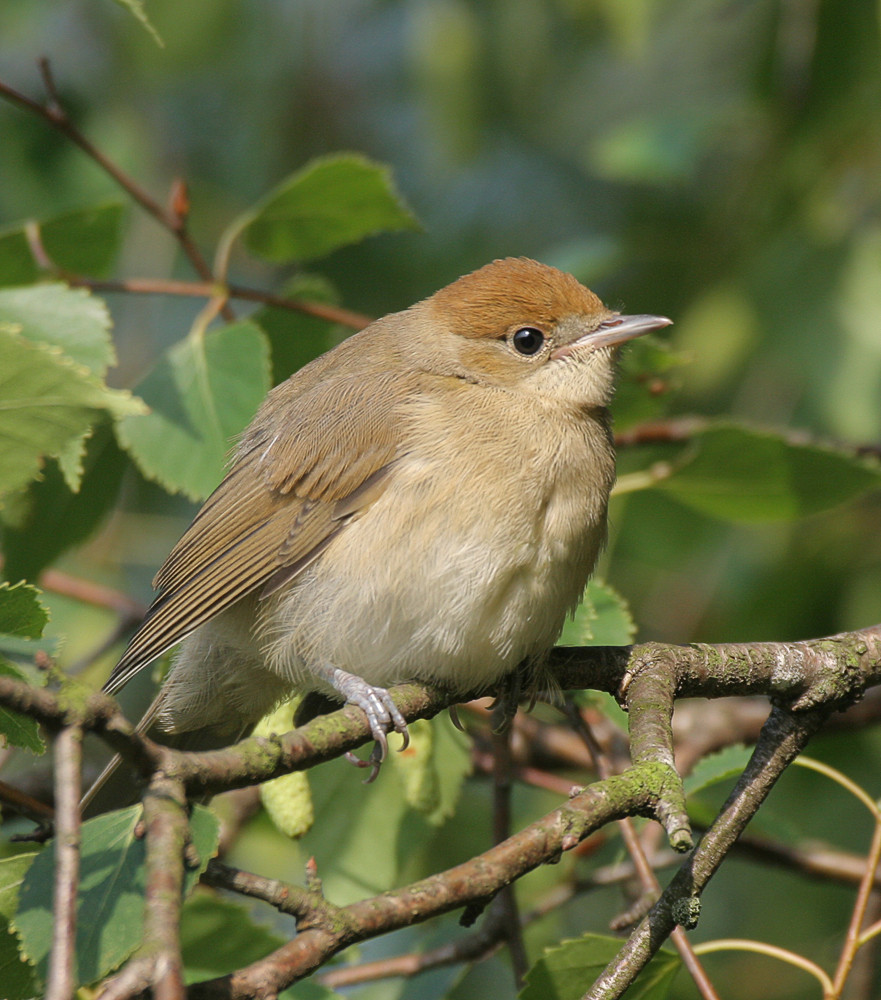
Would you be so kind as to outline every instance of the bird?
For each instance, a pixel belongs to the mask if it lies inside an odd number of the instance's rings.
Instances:
[[[387,688],[413,680],[455,691],[488,690],[522,665],[539,674],[568,614],[577,606],[606,538],[607,507],[616,472],[610,413],[620,345],[672,322],[661,315],[624,315],[607,307],[571,274],[524,257],[493,260],[406,309],[376,320],[272,389],[236,445],[229,470],[154,577],[156,597],[104,688],[113,695],[145,666],[178,645],[167,679],[140,726],[154,736],[190,750],[225,746],[250,732],[261,717],[295,693],[356,705],[365,712],[375,744],[372,760],[379,766],[392,730],[405,735],[408,727]]]

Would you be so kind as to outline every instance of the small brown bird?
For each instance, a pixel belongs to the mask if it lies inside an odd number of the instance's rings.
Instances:
[[[172,645],[181,643],[169,677],[143,723],[184,737],[176,744],[201,749],[232,743],[293,692],[318,692],[363,708],[376,741],[374,760],[385,754],[387,730],[406,732],[406,724],[385,688],[411,678],[461,691],[490,686],[523,662],[540,665],[580,598],[606,536],[607,504],[615,473],[609,414],[618,345],[671,322],[655,315],[623,316],[608,309],[572,276],[530,259],[494,260],[402,312],[379,319],[272,390],[239,443],[231,469],[169,556],[153,582],[159,594],[105,687],[111,694]]]

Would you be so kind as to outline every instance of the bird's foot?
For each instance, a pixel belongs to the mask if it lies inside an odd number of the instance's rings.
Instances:
[[[402,751],[409,745],[409,735],[406,721],[385,688],[371,685],[362,678],[337,668],[327,668],[326,678],[347,702],[364,710],[374,741],[374,746],[367,760],[363,761],[351,754],[346,755],[349,760],[361,767],[371,767],[371,773],[366,780],[368,784],[374,780],[388,752],[387,732],[394,730],[402,735]]]

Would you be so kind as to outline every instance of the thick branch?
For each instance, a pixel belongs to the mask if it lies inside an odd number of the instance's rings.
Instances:
[[[594,784],[562,806],[508,839],[465,863],[401,889],[339,908],[329,924],[313,926],[266,958],[238,972],[190,987],[189,996],[198,1000],[268,998],[307,975],[345,947],[462,907],[485,904],[507,885],[542,864],[555,860],[560,854],[611,821],[633,813],[648,814],[654,807],[654,793],[638,775],[623,775]]]
[[[796,714],[776,707],[767,721],[748,765],[713,825],[677,873],[647,916],[630,936],[621,951],[585,996],[584,1000],[615,1000],[620,997],[678,924],[690,927],[696,923],[700,894],[784,770],[801,751],[825,719],[827,712],[815,711]]]

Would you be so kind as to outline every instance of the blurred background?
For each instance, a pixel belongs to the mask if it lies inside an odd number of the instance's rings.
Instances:
[[[380,236],[334,254],[314,268],[334,284],[345,307],[375,315],[399,309],[496,256],[527,255],[572,271],[616,309],[667,314],[676,322],[664,340],[686,360],[661,386],[668,413],[724,415],[878,450],[881,433],[881,37],[878,0],[281,0],[267,3],[150,1],[146,10],[166,44],[161,49],[124,9],[98,0],[4,0],[0,78],[35,98],[42,94],[35,58],[50,57],[59,89],[85,134],[158,197],[181,175],[189,182],[194,236],[210,253],[228,221],[314,155],[355,149],[389,165],[425,232]],[[868,625],[881,618],[881,499],[876,493],[831,512],[793,522],[735,525],[704,517],[649,489],[617,498],[601,574],[631,602],[640,637],[672,641],[793,640]],[[120,197],[108,179],[64,138],[11,107],[0,104],[0,226]],[[131,474],[120,507],[99,535],[63,562],[68,569],[148,600],[150,578],[195,509]],[[185,334],[199,302],[111,296],[119,355],[115,384],[134,385],[162,350]],[[167,234],[132,208],[118,275],[190,277]],[[862,733],[827,750],[876,795],[879,757],[875,740]],[[102,612],[69,620],[63,600],[54,598],[55,628],[67,635],[67,657],[92,647]],[[739,905],[753,913],[755,884],[723,874],[728,910],[712,930],[735,936]],[[775,969],[776,986],[737,972],[727,998],[807,996]],[[233,260],[236,279],[276,289],[285,276],[243,256]],[[847,893],[811,931],[818,954],[841,929]],[[814,829],[862,851],[866,829],[840,830],[849,805]],[[801,776],[780,792],[780,811],[791,812],[819,791]],[[769,937],[782,921],[763,915]]]

